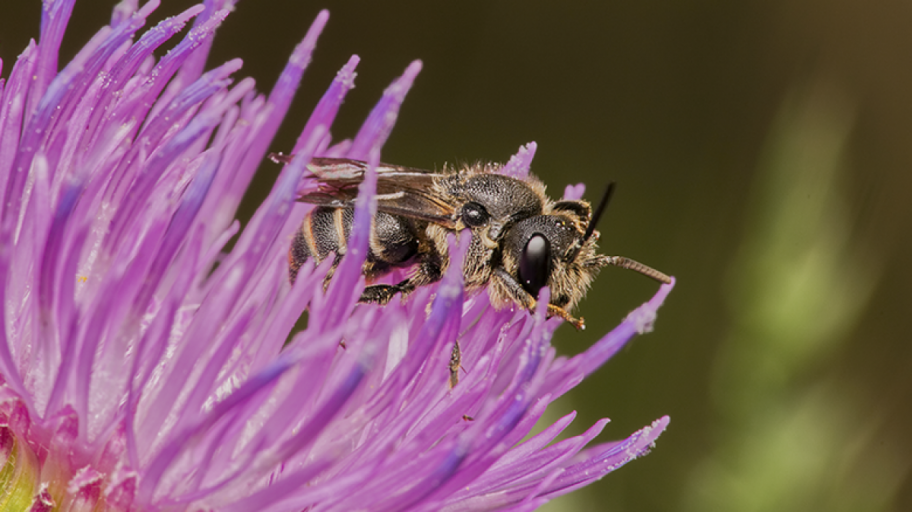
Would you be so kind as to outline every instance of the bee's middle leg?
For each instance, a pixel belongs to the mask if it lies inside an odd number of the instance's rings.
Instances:
[[[396,285],[387,285],[383,284],[367,286],[359,299],[359,303],[371,303],[383,305],[388,304],[392,297],[399,293],[408,294],[408,288],[402,288],[401,283]]]
[[[393,285],[380,284],[367,286],[359,299],[360,303],[373,303],[383,305],[388,304],[392,297],[400,293],[405,297],[419,287],[439,281],[442,277],[443,272],[440,258],[430,254],[419,262],[415,275]]]
[[[394,285],[379,284],[367,286],[359,299],[360,303],[373,303],[382,305],[386,305],[395,295],[400,293],[404,296],[406,296],[417,288],[416,278],[408,278]]]

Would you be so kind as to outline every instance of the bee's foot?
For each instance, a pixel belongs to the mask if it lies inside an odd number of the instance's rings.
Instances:
[[[577,319],[571,315],[564,309],[549,303],[548,308],[548,317],[558,316],[560,317],[572,325],[578,330],[584,330],[585,326],[584,319],[581,317]]]

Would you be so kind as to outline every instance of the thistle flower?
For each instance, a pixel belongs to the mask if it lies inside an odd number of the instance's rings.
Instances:
[[[669,420],[662,418],[624,440],[584,448],[608,422],[600,420],[582,435],[551,443],[573,419],[573,413],[526,439],[546,407],[606,361],[635,334],[648,330],[671,285],[662,286],[658,294],[582,355],[558,358],[548,341],[560,321],[526,311],[492,310],[485,294],[463,295],[460,268],[465,247],[451,240],[453,263],[443,281],[383,308],[358,305],[376,177],[368,172],[359,196],[349,249],[325,295],[321,285],[327,266],[304,265],[292,287],[286,278],[288,241],[309,207],[293,201],[309,159],[315,155],[356,157],[376,164],[399,108],[422,64],[415,62],[389,87],[354,139],[332,144],[328,129],[355,77],[356,55],[340,71],[301,132],[292,162],[282,170],[271,192],[241,234],[234,212],[286,111],[329,14],[319,14],[268,97],[257,94],[250,78],[232,82],[239,59],[202,72],[214,30],[233,7],[233,0],[210,0],[137,35],[158,2],[122,1],[104,28],[58,74],[57,51],[75,0],[46,0],[39,44],[30,43],[0,87],[0,190],[5,190],[0,221],[0,282],[5,317],[0,334],[0,485],[2,510],[426,510],[529,509],[595,480],[647,451]],[[458,338],[464,372],[457,386],[448,386],[450,358]],[[527,146],[505,168],[505,172],[526,173],[535,147]],[[192,21],[193,29],[160,60],[151,53]],[[304,308],[309,309],[309,325],[282,348]],[[225,255],[222,248],[237,235],[235,247]]]

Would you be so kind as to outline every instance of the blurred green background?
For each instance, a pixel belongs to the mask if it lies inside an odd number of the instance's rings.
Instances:
[[[437,169],[447,162],[508,159],[526,141],[539,143],[533,169],[558,197],[566,183],[587,182],[591,199],[608,179],[619,182],[616,196],[600,227],[604,252],[634,258],[676,276],[679,283],[659,315],[655,333],[640,338],[558,405],[555,415],[578,409],[573,435],[605,415],[613,419],[601,439],[621,438],[666,413],[673,419],[653,453],[581,491],[550,503],[546,510],[681,511],[912,511],[912,342],[912,268],[912,200],[912,3],[893,0],[874,2],[800,0],[585,2],[370,2],[242,1],[218,32],[210,64],[240,56],[261,90],[268,90],[319,9],[328,8],[332,15],[273,151],[290,148],[314,104],[351,53],[362,56],[356,83],[332,131],[338,137],[351,137],[386,85],[417,57],[425,64],[383,153],[385,162]],[[589,323],[584,333],[562,326],[555,341],[562,353],[578,353],[655,292],[656,284],[631,272],[606,268],[579,311]],[[7,76],[15,57],[38,32],[40,2],[6,0],[0,12],[0,51]],[[64,63],[108,18],[113,1],[78,1],[61,59]],[[268,163],[245,203],[248,212],[262,198],[278,168]],[[154,20],[179,12],[194,2],[165,0]]]

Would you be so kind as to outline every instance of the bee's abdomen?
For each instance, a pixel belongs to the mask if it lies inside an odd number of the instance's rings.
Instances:
[[[354,217],[352,208],[334,208],[321,206],[314,209],[305,217],[300,228],[295,234],[289,252],[289,278],[294,282],[299,269],[309,258],[314,257],[317,263],[322,262],[329,254],[334,253],[340,257],[347,252],[347,243]],[[407,263],[417,254],[419,243],[417,236],[417,228],[411,219],[379,212],[374,216],[368,254],[364,271],[370,278],[384,274],[393,268]]]
[[[370,259],[391,265],[397,265],[407,262],[417,253],[419,244],[416,235],[416,228],[411,220],[404,217],[379,212],[374,218],[373,231],[370,243]]]
[[[317,263],[321,262],[331,253],[335,253],[340,256],[345,254],[347,245],[346,241],[349,234],[353,215],[352,209],[341,209],[326,207],[317,207],[305,217],[292,242],[289,252],[289,278],[293,283],[299,269],[309,258],[314,257]]]

